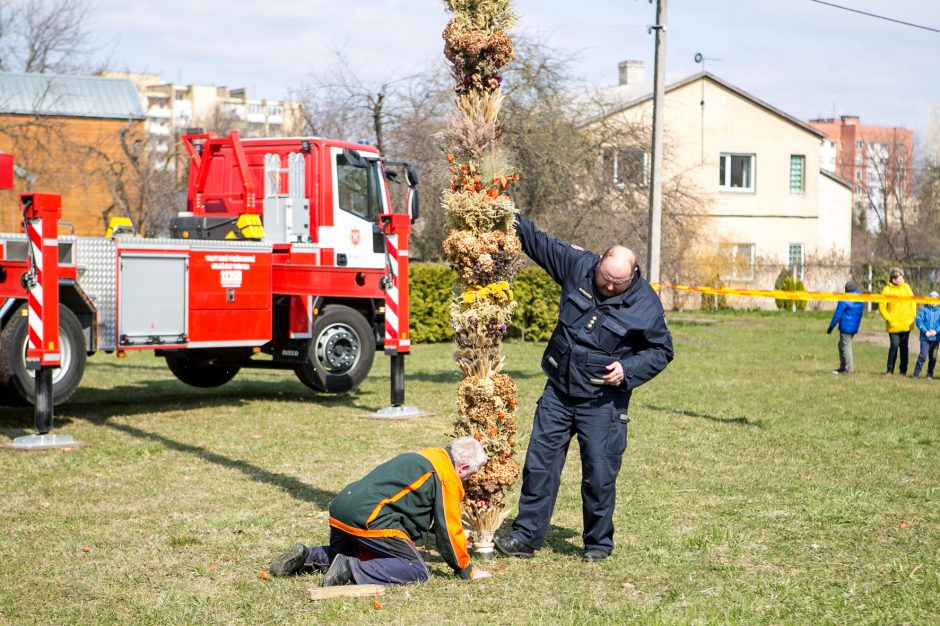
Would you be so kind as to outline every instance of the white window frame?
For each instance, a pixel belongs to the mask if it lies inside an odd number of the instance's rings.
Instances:
[[[614,187],[621,190],[628,186],[632,188],[648,188],[649,184],[650,174],[651,158],[650,153],[637,146],[629,146],[623,147],[609,146],[603,149],[603,158],[609,162],[611,167],[611,181]],[[625,180],[620,177],[620,156],[629,152],[635,154],[642,153],[642,178],[640,182]]]
[[[794,273],[794,251],[798,246],[799,254],[799,258],[796,262],[798,266],[796,274],[797,279],[802,281],[804,277],[805,261],[805,245],[801,242],[796,242],[788,244],[788,267],[792,276]]]
[[[719,159],[719,190],[723,192],[736,193],[754,193],[756,190],[756,155],[752,153],[739,153],[721,152]],[[733,157],[748,157],[750,165],[748,175],[749,187],[731,187],[731,165]],[[722,179],[722,164],[724,164],[724,176]]]
[[[754,279],[756,260],[756,244],[752,243],[728,243],[730,244],[720,244],[719,249],[723,257],[730,259],[730,273],[724,270],[720,278],[723,280],[730,280],[746,282],[752,282]],[[746,259],[746,264],[745,271],[739,273],[737,260],[742,257]]]

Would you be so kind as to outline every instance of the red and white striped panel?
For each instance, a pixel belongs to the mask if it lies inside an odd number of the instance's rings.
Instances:
[[[389,268],[392,273],[392,284],[388,286],[385,292],[385,347],[397,349],[400,335],[399,328],[399,262],[398,235],[387,235],[386,240],[389,256]]]
[[[36,275],[36,281],[30,289],[28,295],[28,349],[33,350],[39,350],[43,348],[44,335],[43,328],[43,251],[41,230],[42,226],[42,219],[27,220],[27,233],[31,250],[31,256]]]

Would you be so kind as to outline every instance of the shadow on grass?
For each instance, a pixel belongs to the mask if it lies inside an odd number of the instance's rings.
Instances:
[[[326,408],[345,408],[357,413],[375,412],[376,407],[363,404],[358,400],[363,394],[359,389],[342,394],[320,394],[291,381],[273,383],[261,381],[244,381],[213,389],[196,389],[174,380],[159,380],[114,387],[109,389],[80,388],[69,402],[54,411],[54,432],[78,419],[97,425],[104,425],[111,417],[156,414],[180,411],[245,406],[248,402],[273,400],[302,403],[311,402]],[[30,405],[0,406],[0,434],[12,438],[35,433],[34,407]]]
[[[295,477],[270,471],[242,460],[233,459],[211,451],[201,446],[180,442],[161,435],[121,423],[103,423],[105,427],[122,432],[136,438],[157,443],[168,449],[194,455],[205,461],[227,468],[239,471],[252,481],[267,484],[281,489],[295,499],[312,504],[322,510],[327,510],[329,502],[334,498],[336,492],[328,492],[302,482]]]
[[[730,418],[719,417],[689,410],[685,410],[651,405],[642,405],[646,408],[656,411],[675,414],[702,419],[723,424],[758,427],[756,428],[763,428],[764,424],[761,420],[751,420],[743,416]]]

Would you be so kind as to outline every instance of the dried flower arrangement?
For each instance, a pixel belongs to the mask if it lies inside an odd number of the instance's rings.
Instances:
[[[500,128],[498,116],[502,100],[500,69],[513,59],[513,44],[505,30],[513,25],[514,16],[510,0],[443,0],[453,15],[443,32],[445,56],[451,63],[458,105],[449,118],[443,135],[447,164],[451,177],[450,187],[442,193],[442,204],[451,229],[443,243],[443,254],[458,274],[458,295],[451,304],[451,318],[456,344],[454,356],[465,377],[457,387],[457,418],[453,434],[476,437],[490,456],[487,464],[467,481],[463,520],[473,532],[477,550],[490,541],[506,514],[506,490],[515,483],[521,470],[513,457],[516,444],[516,385],[508,375],[500,373],[504,360],[499,351],[515,305],[511,285],[522,247],[514,232],[516,207],[506,191],[520,178],[513,173],[499,144]]]

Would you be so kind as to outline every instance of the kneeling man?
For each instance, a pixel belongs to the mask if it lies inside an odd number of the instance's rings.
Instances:
[[[461,502],[464,496],[462,481],[486,464],[487,456],[479,441],[469,436],[453,439],[445,448],[431,448],[402,454],[378,466],[363,478],[345,487],[329,505],[330,545],[313,547],[297,544],[274,560],[270,569],[272,575],[279,576],[326,571],[322,586],[349,584],[405,584],[427,581],[429,573],[415,543],[422,542],[426,533],[433,531],[439,553],[461,579],[490,577],[488,572],[472,568],[461,521]]]

